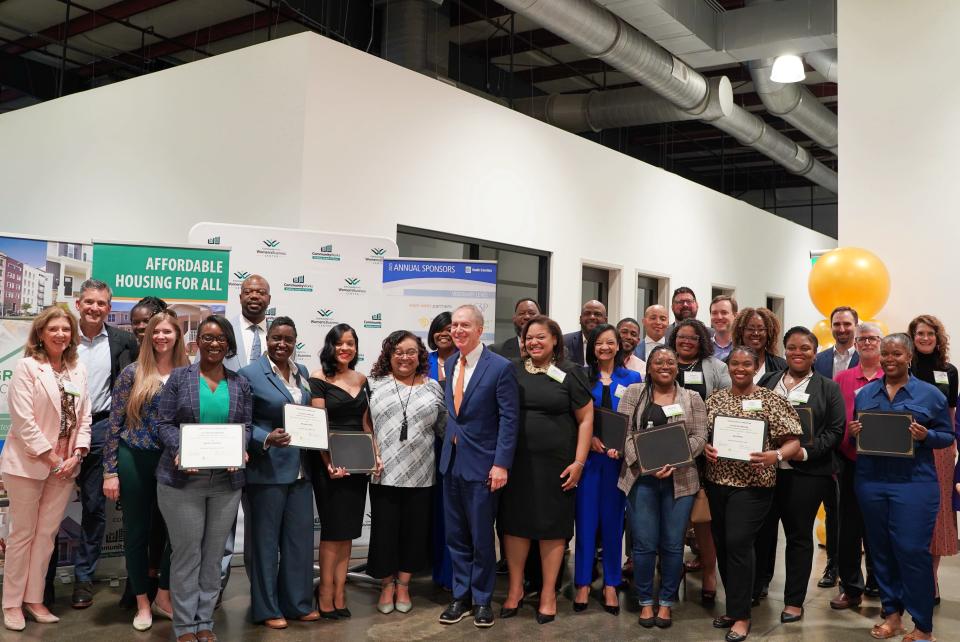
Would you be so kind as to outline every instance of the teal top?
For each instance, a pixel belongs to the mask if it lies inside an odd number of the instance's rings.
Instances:
[[[211,391],[209,385],[199,374],[199,423],[220,424],[227,423],[229,416],[230,399],[229,388],[226,378],[220,381],[215,391]]]

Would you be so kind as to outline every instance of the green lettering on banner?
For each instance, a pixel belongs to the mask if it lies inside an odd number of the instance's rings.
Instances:
[[[217,248],[189,248],[101,243],[94,243],[92,276],[109,284],[115,297],[122,299],[138,299],[148,294],[170,301],[192,301],[225,302],[228,296],[229,250]]]

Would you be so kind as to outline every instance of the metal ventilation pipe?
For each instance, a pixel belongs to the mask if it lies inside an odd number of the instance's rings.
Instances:
[[[582,49],[588,55],[603,60],[667,99],[679,108],[698,117],[704,111],[709,95],[707,79],[617,16],[589,0],[500,0],[501,4],[530,19]],[[832,192],[837,193],[837,175],[788,138],[766,125],[762,120],[734,104],[729,112],[710,122],[733,136],[742,144],[752,147],[798,175],[802,175]]]
[[[838,64],[837,49],[810,52],[803,55],[806,62],[829,81],[834,83],[838,82]]]
[[[838,133],[837,116],[819,101],[806,87],[799,83],[779,83],[772,80],[770,76],[773,63],[771,58],[750,63],[750,71],[756,91],[768,112],[781,118],[809,136],[820,146],[834,153],[837,151]]]
[[[448,75],[448,42],[444,39],[438,39],[438,34],[445,35],[449,27],[449,18],[439,10],[437,4],[429,0],[391,0],[383,4],[382,39],[383,56],[388,60],[412,70],[429,75]]]

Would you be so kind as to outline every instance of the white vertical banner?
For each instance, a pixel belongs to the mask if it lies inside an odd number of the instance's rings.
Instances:
[[[445,311],[452,311],[460,305],[473,304],[481,310],[484,318],[484,331],[480,341],[486,344],[493,343],[495,330],[496,281],[497,267],[496,261],[482,261],[435,259],[403,259],[384,259],[382,279],[387,311],[391,320],[391,328],[410,330],[426,341],[430,324],[436,315]]]

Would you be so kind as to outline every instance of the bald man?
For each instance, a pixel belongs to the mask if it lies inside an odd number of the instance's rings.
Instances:
[[[597,325],[607,323],[607,312],[604,304],[596,300],[590,300],[583,304],[580,315],[580,331],[564,334],[564,343],[567,359],[581,366],[585,366],[585,353],[588,335]]]
[[[644,337],[634,350],[634,354],[641,360],[646,361],[646,356],[655,346],[664,344],[665,340],[665,333],[669,323],[668,311],[664,306],[655,304],[647,307],[641,320],[644,330]]]

